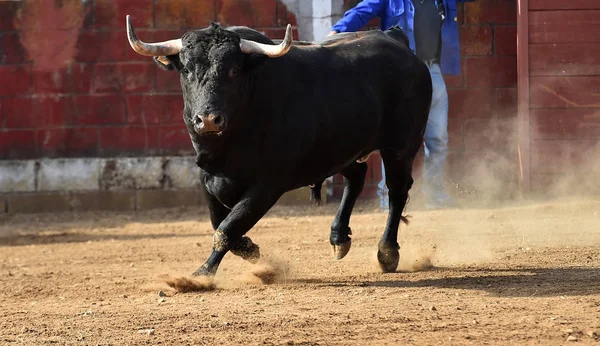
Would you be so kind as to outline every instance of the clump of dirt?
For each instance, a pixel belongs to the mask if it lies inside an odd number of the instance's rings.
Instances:
[[[183,293],[189,292],[208,291],[214,290],[216,286],[212,278],[206,277],[191,278],[182,276],[172,276],[167,274],[160,277],[165,283],[178,292]]]

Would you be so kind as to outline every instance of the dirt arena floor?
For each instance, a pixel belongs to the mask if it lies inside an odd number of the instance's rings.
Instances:
[[[263,259],[254,266],[230,254],[225,258],[210,290],[179,293],[165,283],[170,278],[187,277],[207,258],[213,234],[204,209],[175,209],[136,213],[92,213],[4,216],[0,221],[0,343],[30,345],[188,345],[519,345],[600,344],[600,202],[591,200],[552,202],[483,209],[473,208],[448,211],[412,210],[411,225],[401,227],[401,261],[398,273],[380,274],[375,259],[377,241],[382,234],[386,217],[373,203],[358,204],[352,219],[353,247],[345,259],[334,261],[328,241],[329,226],[338,203],[323,206],[275,207],[248,235],[260,245]]]

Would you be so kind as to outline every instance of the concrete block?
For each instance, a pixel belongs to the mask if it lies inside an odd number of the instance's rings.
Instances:
[[[100,160],[95,158],[87,159],[44,159],[40,161],[40,166],[38,174],[38,191],[66,191],[89,190],[97,190],[99,187],[99,166]]]
[[[35,191],[35,161],[31,160],[16,160],[14,161],[0,161],[0,192],[31,192]]]
[[[204,203],[204,197],[202,192],[199,188],[192,190],[179,191],[167,190],[140,190],[136,191],[137,196],[136,203],[137,210],[145,210],[159,208],[167,208],[185,206],[197,206]]]
[[[32,213],[55,212],[64,212],[70,210],[70,197],[68,193],[62,192],[48,192],[42,193],[38,192],[36,193],[14,194],[6,196],[7,209],[9,213]]]
[[[331,15],[332,9],[332,5],[331,1],[313,0],[312,3],[312,17],[315,18],[321,18],[330,17]]]
[[[100,187],[104,190],[121,190],[159,188],[162,186],[163,170],[163,165],[164,159],[160,157],[143,157],[139,158],[122,158],[111,160],[106,160],[101,168]]]
[[[73,193],[70,202],[72,210],[77,211],[90,211],[97,210],[120,211],[131,211],[135,210],[135,191],[129,190],[131,191],[99,191],[81,192]]]
[[[332,22],[335,23],[343,16],[344,12],[344,0],[332,0],[331,2],[331,6]]]
[[[311,41],[315,39],[312,26],[313,25],[313,21],[312,17],[297,17],[298,31],[299,39],[302,40],[307,41]]]
[[[312,1],[309,1],[305,0],[301,1],[299,0],[297,4],[297,12],[291,11],[291,12],[295,14],[297,18],[312,18],[313,9],[313,5]],[[290,4],[290,9],[292,8],[292,4]],[[294,10],[296,9],[295,7]]]
[[[179,189],[198,189],[200,186],[200,180],[199,178],[200,170],[195,163],[195,157],[187,156],[183,157],[170,157],[165,169],[165,176],[168,182],[168,188]]]

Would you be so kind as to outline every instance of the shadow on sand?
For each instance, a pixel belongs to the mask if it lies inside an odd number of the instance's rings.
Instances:
[[[600,268],[588,267],[567,267],[565,268],[551,268],[485,269],[437,268],[428,271],[434,276],[444,275],[443,278],[429,278],[413,280],[377,280],[382,276],[373,276],[372,280],[367,279],[360,281],[331,281],[315,279],[304,279],[292,280],[296,283],[329,287],[360,287],[383,288],[430,288],[484,291],[493,296],[500,297],[551,297],[597,295],[600,291]],[[398,275],[404,278],[418,273],[398,273],[389,275]],[[600,301],[596,302],[600,308]]]

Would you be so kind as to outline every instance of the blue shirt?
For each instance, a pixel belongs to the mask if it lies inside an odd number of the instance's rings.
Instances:
[[[343,32],[358,31],[368,23],[372,18],[379,17],[381,20],[381,30],[385,30],[395,25],[400,26],[407,35],[409,39],[411,49],[415,52],[414,23],[414,7],[411,0],[363,0],[353,8],[345,12],[344,16],[333,26],[332,30],[339,32]],[[442,73],[448,75],[460,75],[460,50],[456,3],[459,2],[472,1],[474,0],[442,0],[445,7],[445,18],[442,24],[441,31],[441,38],[442,42],[440,64]]]

